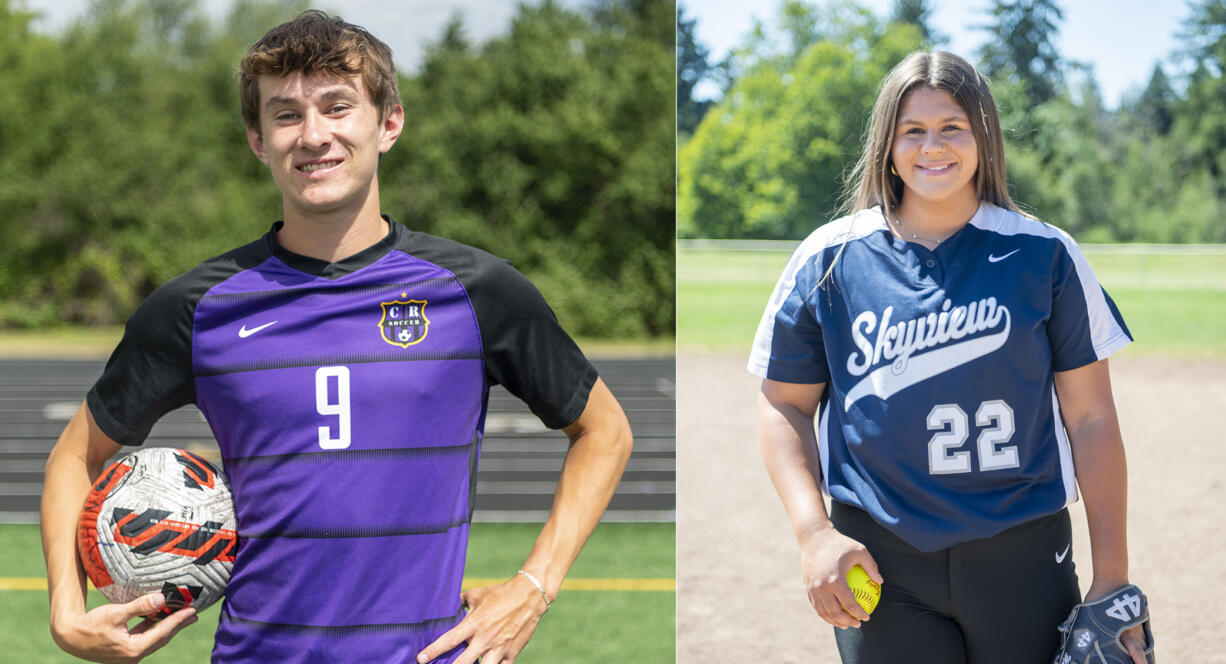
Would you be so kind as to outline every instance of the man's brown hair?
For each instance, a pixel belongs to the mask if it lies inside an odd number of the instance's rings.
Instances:
[[[247,127],[260,131],[259,97],[258,78],[263,75],[282,76],[297,72],[307,76],[320,71],[343,77],[359,76],[383,120],[400,102],[397,77],[390,48],[363,28],[317,10],[307,10],[290,21],[273,28],[248,49],[239,66],[242,113]]]

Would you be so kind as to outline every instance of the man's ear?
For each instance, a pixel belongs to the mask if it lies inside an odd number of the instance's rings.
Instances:
[[[390,110],[382,122],[382,134],[380,142],[379,150],[381,154],[390,150],[402,132],[405,121],[403,105],[397,104],[394,108]]]
[[[250,148],[258,159],[263,163],[267,165],[268,162],[267,153],[264,147],[264,142],[261,134],[258,129],[248,126],[246,130],[248,142]]]

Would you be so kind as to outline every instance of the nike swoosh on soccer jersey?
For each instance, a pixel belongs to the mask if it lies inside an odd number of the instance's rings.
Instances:
[[[989,262],[996,263],[1002,261],[1016,253],[1021,249],[1014,249],[1014,250],[1003,255],[999,256],[993,255],[995,254],[990,254],[988,258]]]
[[[1071,542],[1063,552],[1055,554],[1056,563],[1061,564],[1069,552],[1071,547]]]
[[[238,334],[240,338],[246,338],[268,327],[277,323],[279,321],[274,321],[267,323],[251,329],[246,328],[245,324],[242,326]]]

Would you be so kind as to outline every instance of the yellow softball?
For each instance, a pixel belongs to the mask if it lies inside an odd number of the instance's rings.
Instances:
[[[859,565],[855,565],[846,573],[846,580],[857,602],[867,613],[871,614],[877,606],[881,593],[881,585],[871,579],[863,568]]]

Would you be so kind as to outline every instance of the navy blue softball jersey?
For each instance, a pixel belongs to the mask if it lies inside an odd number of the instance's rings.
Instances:
[[[120,444],[139,445],[162,413],[191,402],[199,406],[215,434],[234,494],[240,542],[221,615],[213,655],[217,662],[412,662],[420,650],[463,619],[460,594],[490,384],[504,384],[552,428],[565,427],[581,415],[597,375],[532,284],[505,261],[471,247],[410,230],[389,220],[389,232],[379,243],[334,264],[295,254],[277,244],[277,225],[261,239],[204,263],[156,290],[129,320],[124,337],[87,399],[100,428]],[[434,661],[451,662],[455,649]]]
[[[826,383],[816,420],[823,487],[834,500],[865,509],[873,518],[916,548],[929,552],[993,535],[1010,527],[1057,511],[1078,498],[1073,463],[1054,388],[1054,372],[1078,368],[1107,357],[1132,341],[1129,331],[1075,242],[1061,229],[983,202],[969,223],[933,250],[893,237],[878,207],[818,227],[793,254],[764,313],[749,361],[749,371],[760,377],[788,383]]]

